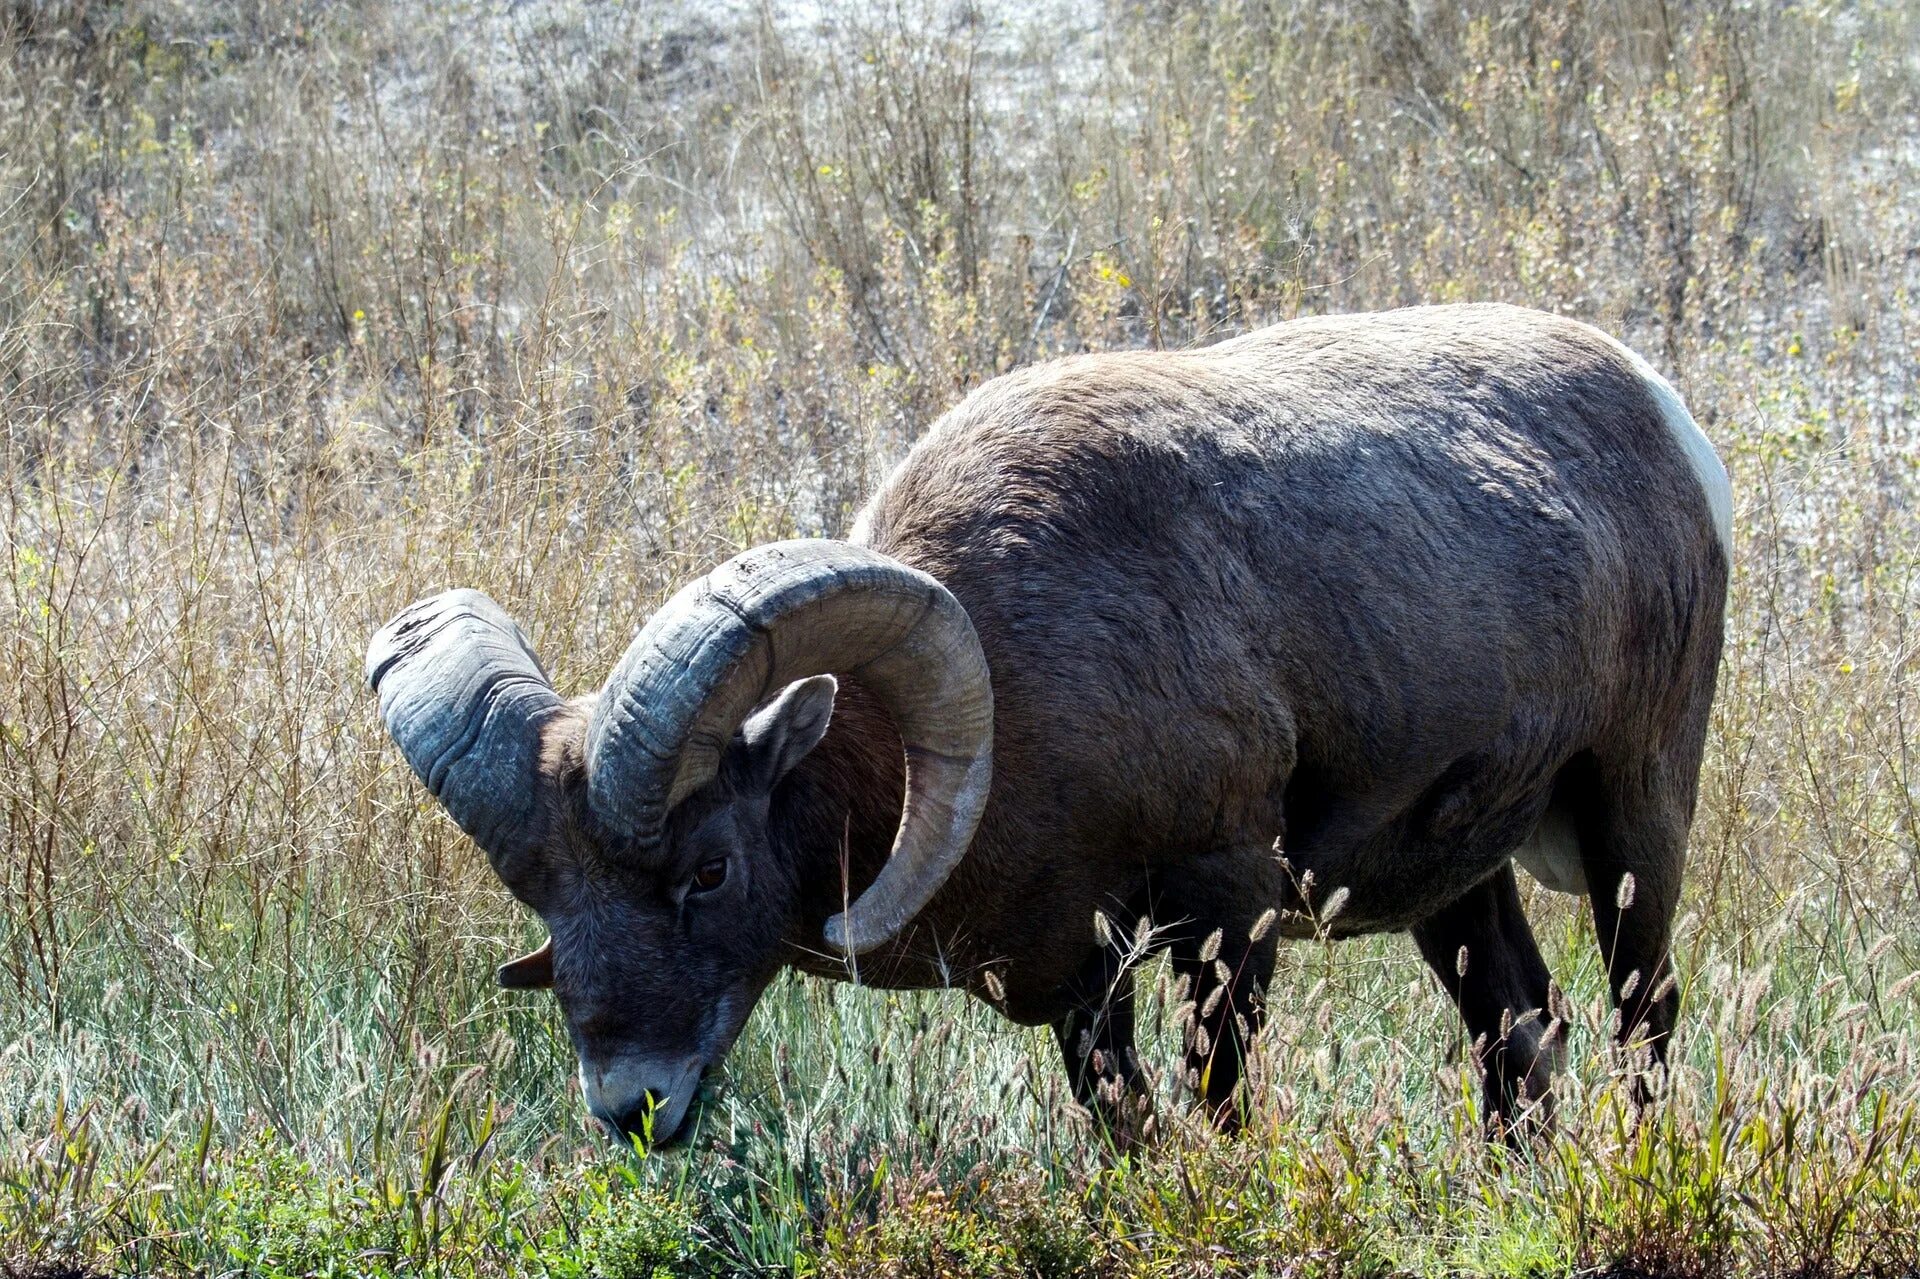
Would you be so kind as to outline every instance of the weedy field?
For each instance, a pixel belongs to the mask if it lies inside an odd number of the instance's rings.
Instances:
[[[61,1274],[1092,1276],[1363,1274],[1913,1275],[1920,1266],[1920,697],[1913,623],[1920,566],[1920,14],[1910,4],[1587,0],[1567,6],[1217,0],[1186,4],[891,0],[793,11],[538,3],[59,1],[0,9],[0,379],[5,515],[0,651],[0,1273]],[[783,979],[753,1017],[685,1153],[617,1153],[588,1129],[551,999],[495,990],[491,970],[538,932],[406,771],[359,680],[365,638],[406,601],[452,583],[482,587],[526,623],[564,690],[594,682],[672,586],[755,541],[843,531],[865,492],[941,409],[996,372],[1078,349],[1193,344],[1297,314],[1456,299],[1504,299],[1568,312],[1625,336],[1679,385],[1733,473],[1738,545],[1725,657],[1679,934],[1685,1001],[1677,1063],[1655,1112],[1637,1121],[1606,1043],[1605,988],[1578,903],[1533,889],[1529,906],[1575,1015],[1559,1130],[1521,1153],[1486,1144],[1456,1017],[1403,937],[1293,949],[1276,984],[1248,1134],[1225,1141],[1185,1122],[1169,1076],[1157,1148],[1105,1160],[1066,1095],[1050,1042],[954,995],[904,996]],[[1148,1037],[1174,1055],[1164,977]]]

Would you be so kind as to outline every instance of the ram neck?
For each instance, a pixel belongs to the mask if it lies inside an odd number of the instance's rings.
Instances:
[[[790,942],[793,966],[825,976],[847,977],[850,968],[841,957],[826,953],[821,931],[826,920],[866,889],[884,864],[899,824],[904,787],[903,751],[890,717],[868,692],[843,680],[828,733],[776,791],[770,821],[772,839],[787,852],[795,869],[800,907]],[[885,954],[860,961],[861,980],[878,985],[925,984]]]

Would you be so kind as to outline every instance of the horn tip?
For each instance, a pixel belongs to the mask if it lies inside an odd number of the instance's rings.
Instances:
[[[400,656],[396,633],[396,623],[401,619],[397,618],[378,630],[369,641],[363,664],[363,675],[367,687],[377,693],[381,678]]]
[[[865,921],[853,918],[853,913],[849,911],[836,914],[829,918],[822,931],[829,945],[844,953],[852,955],[864,954],[890,939],[895,930],[875,928]]]
[[[369,641],[363,664],[363,675],[369,689],[377,693],[381,679],[390,668],[410,652],[408,639],[422,627],[450,614],[464,612],[512,632],[524,642],[524,634],[490,597],[473,588],[453,588],[417,599],[401,610],[375,632]],[[419,647],[417,638],[412,647]]]

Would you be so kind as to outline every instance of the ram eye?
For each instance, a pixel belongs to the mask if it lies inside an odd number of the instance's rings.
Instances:
[[[696,870],[690,882],[691,890],[696,893],[709,892],[721,886],[727,878],[727,861],[723,858],[717,858],[704,863]]]

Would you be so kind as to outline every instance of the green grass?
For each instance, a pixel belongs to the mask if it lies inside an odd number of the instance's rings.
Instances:
[[[706,22],[654,8],[204,4],[16,7],[0,19],[0,470],[0,1271],[186,1275],[1566,1275],[1910,1275],[1920,1264],[1920,810],[1915,771],[1920,180],[1911,7],[1611,4],[1582,11],[1244,3],[959,11],[908,0],[841,13],[827,28],[770,13]],[[1573,1014],[1559,1130],[1521,1153],[1485,1144],[1458,1021],[1403,937],[1288,950],[1254,1077],[1250,1132],[1226,1142],[1186,1120],[1170,1068],[1156,1082],[1162,1140],[1128,1160],[1106,1157],[1069,1099],[1049,1041],[953,994],[903,996],[782,978],[753,1016],[685,1152],[615,1152],[587,1124],[552,1000],[494,989],[492,968],[539,936],[391,749],[358,676],[366,636],[405,602],[448,584],[480,586],[524,622],[564,690],[594,687],[648,612],[689,576],[756,541],[843,531],[862,497],[942,408],[994,373],[1074,349],[1193,343],[1294,314],[1467,298],[1545,305],[1618,331],[1675,379],[1733,472],[1738,537],[1727,644],[1678,941],[1686,994],[1675,1071],[1644,1121],[1627,1106],[1589,926],[1574,902],[1536,891],[1531,913]],[[1175,1060],[1171,1003],[1155,970],[1148,1057]]]

